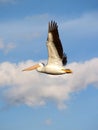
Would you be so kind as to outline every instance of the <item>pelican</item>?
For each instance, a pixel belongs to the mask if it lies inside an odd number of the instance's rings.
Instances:
[[[67,64],[67,57],[65,53],[64,54],[63,49],[60,38],[59,39],[58,27],[57,23],[54,21],[50,21],[48,25],[48,35],[46,45],[47,45],[48,53],[48,60],[46,66],[44,63],[40,63],[27,68],[23,69],[23,71],[30,71],[35,69],[39,72],[48,74],[55,75],[68,74],[73,72],[69,69],[67,69],[63,66]]]

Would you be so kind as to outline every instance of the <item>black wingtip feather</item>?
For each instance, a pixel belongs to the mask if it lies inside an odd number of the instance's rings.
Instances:
[[[49,23],[48,32],[50,32],[54,30],[57,30],[58,28],[58,26],[56,22],[51,20]]]
[[[67,56],[64,52],[62,61],[63,65],[66,65],[67,63]]]

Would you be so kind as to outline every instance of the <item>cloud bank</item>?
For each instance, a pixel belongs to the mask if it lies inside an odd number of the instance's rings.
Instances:
[[[29,61],[21,62],[17,64],[6,62],[0,63],[0,97],[2,97],[2,101],[6,103],[8,105],[20,105],[24,104],[31,107],[47,105],[45,104],[49,101],[50,101],[55,103],[59,109],[61,109],[66,108],[66,104],[65,102],[69,100],[71,98],[71,94],[75,93],[82,90],[86,88],[90,85],[92,84],[93,86],[98,87],[98,58],[93,58],[93,59],[86,61],[82,63],[79,63],[75,62],[70,64],[65,68],[70,68],[73,70],[73,74],[72,75],[52,76],[44,74],[41,74],[35,71],[29,72],[22,72],[21,70],[27,66],[35,64],[35,62],[30,60]]]

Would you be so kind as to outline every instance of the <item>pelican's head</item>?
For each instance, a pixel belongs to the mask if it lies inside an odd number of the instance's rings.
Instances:
[[[29,71],[36,70],[40,71],[44,66],[44,63],[38,63],[40,64],[36,64],[27,68],[26,68],[21,71]]]

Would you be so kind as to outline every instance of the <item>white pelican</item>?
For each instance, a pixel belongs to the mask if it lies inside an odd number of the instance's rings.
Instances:
[[[47,40],[46,44],[47,42],[48,54],[48,61],[46,65],[43,64],[45,63],[40,63],[25,69],[22,70],[25,71],[30,71],[35,69],[39,72],[53,75],[59,75],[68,73],[72,73],[73,72],[69,69],[65,69],[64,65],[66,65],[67,61],[67,57],[63,51],[63,49],[59,36],[58,30],[58,26],[56,22],[55,21],[51,21],[50,23],[49,21],[48,30],[48,35]]]

